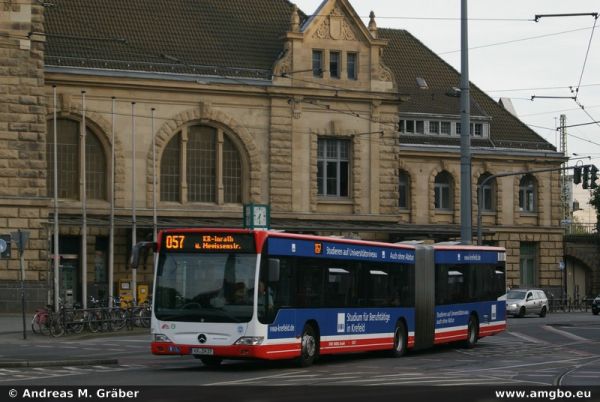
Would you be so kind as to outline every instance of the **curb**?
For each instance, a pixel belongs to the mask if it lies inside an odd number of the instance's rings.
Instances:
[[[4,362],[0,362],[0,367],[5,368],[41,367],[62,366],[81,366],[88,365],[111,364],[118,364],[118,359],[95,359],[93,360],[59,360],[37,361],[26,361]]]
[[[141,335],[146,334],[150,335],[150,328],[137,328],[132,330],[112,331],[92,333],[88,332],[83,332],[79,334],[69,334],[65,335],[55,338],[49,335],[43,335],[34,333],[30,331],[27,332],[27,336],[28,340],[31,339],[45,338],[52,339],[68,339],[72,340],[85,339],[97,337],[99,338],[103,338],[114,336],[118,336]],[[13,335],[22,335],[22,331],[0,331],[0,336]]]

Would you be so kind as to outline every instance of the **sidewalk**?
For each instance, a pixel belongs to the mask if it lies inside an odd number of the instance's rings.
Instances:
[[[64,366],[111,364],[118,364],[118,359],[57,358],[56,353],[27,355],[23,353],[24,350],[31,352],[32,348],[41,345],[50,345],[54,343],[80,341],[89,339],[150,334],[150,328],[136,328],[131,329],[124,328],[118,331],[92,333],[84,331],[80,334],[67,334],[58,338],[47,335],[36,334],[32,332],[31,327],[32,313],[26,314],[25,319],[25,326],[26,340],[23,336],[23,320],[21,314],[2,313],[0,317],[0,368],[31,367]]]

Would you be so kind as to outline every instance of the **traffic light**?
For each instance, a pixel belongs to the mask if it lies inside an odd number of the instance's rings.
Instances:
[[[589,167],[590,166],[586,165],[584,167],[583,165],[582,184],[582,188],[584,189],[588,189],[589,185],[588,183],[589,181]]]
[[[597,178],[597,173],[599,169],[594,165],[592,165],[590,169],[590,187],[591,189],[595,189],[597,186],[596,181],[598,177]]]
[[[574,170],[573,179],[573,183],[576,184],[580,184],[581,182],[582,167],[575,167]]]

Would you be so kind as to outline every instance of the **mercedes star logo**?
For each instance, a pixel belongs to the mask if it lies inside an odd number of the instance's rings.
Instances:
[[[198,339],[199,343],[204,344],[207,340],[207,338],[205,334],[200,334],[198,337]]]

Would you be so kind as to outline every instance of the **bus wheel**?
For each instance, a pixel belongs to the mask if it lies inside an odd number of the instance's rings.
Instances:
[[[223,359],[217,357],[205,356],[200,356],[196,357],[199,358],[204,365],[208,367],[219,367]]]
[[[318,350],[318,346],[315,331],[312,325],[308,324],[304,327],[302,334],[301,341],[301,356],[297,359],[297,363],[302,367],[306,367],[312,365],[315,360],[317,356]]]
[[[475,315],[471,315],[469,319],[467,339],[464,342],[464,346],[467,348],[473,348],[476,344],[478,339],[479,325],[478,320]]]
[[[406,327],[403,321],[399,321],[396,326],[394,334],[394,347],[392,351],[392,357],[400,357],[406,354],[407,350],[407,343],[408,339]]]

